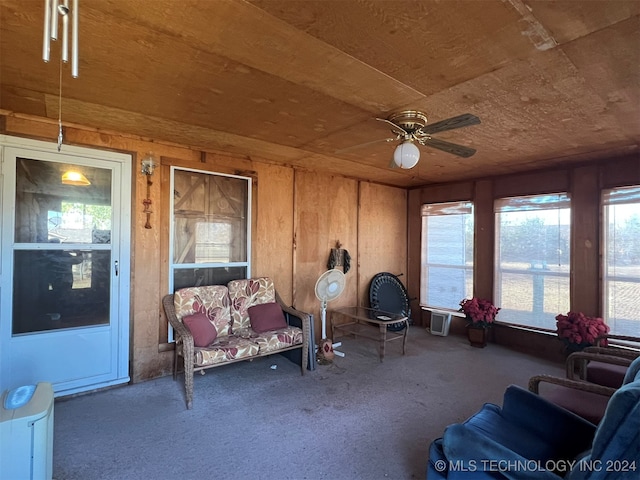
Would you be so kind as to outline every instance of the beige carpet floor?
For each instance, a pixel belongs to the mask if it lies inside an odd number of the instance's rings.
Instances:
[[[185,410],[183,376],[175,383],[170,376],[55,402],[54,479],[131,479],[279,479],[360,479],[365,480],[425,478],[429,444],[448,424],[465,420],[487,402],[502,404],[502,394],[509,383],[526,387],[529,377],[542,373],[563,375],[563,366],[492,344],[483,349],[469,347],[466,337],[435,337],[420,327],[410,327],[406,356],[401,354],[401,344],[389,343],[384,363],[378,360],[377,343],[366,339],[341,338],[346,355],[301,376],[299,367],[279,355],[210,370],[203,376],[195,375],[194,409]]]

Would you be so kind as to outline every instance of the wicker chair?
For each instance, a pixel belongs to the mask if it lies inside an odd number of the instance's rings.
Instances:
[[[607,335],[597,339],[596,346],[588,347],[582,351],[586,353],[600,354],[620,357],[626,359],[626,363],[620,364],[613,364],[609,362],[602,362],[592,357],[578,362],[577,369],[567,373],[569,378],[575,378],[568,373],[577,374],[577,378],[601,385],[617,388],[621,386],[628,367],[634,359],[640,356],[640,351],[636,349],[610,345],[606,347],[602,345],[602,340],[620,340],[638,343],[639,339],[635,337],[615,335]]]
[[[595,361],[612,366],[620,366],[626,370],[632,362],[629,358],[608,354],[583,352],[574,352],[568,357],[566,362],[567,378],[558,377],[549,375],[537,375],[530,378],[529,383],[529,390],[597,425],[604,415],[609,398],[615,393],[617,387],[608,386],[590,382],[580,378],[580,373],[589,362]],[[549,384],[554,386],[541,388],[541,384]]]

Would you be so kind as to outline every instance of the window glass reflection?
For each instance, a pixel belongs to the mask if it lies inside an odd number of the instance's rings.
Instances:
[[[112,216],[111,199],[111,170],[101,168],[21,158],[16,165],[16,198],[15,239],[16,243],[68,243],[101,244],[110,243],[110,237]],[[81,172],[90,184],[73,184],[63,183],[62,176],[71,170]]]
[[[14,260],[13,335],[41,331],[94,325],[109,324],[110,261],[111,253],[107,251],[78,251],[57,249],[48,250],[14,251]]]

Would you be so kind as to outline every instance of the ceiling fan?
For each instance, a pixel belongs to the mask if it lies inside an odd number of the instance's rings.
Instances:
[[[407,110],[391,114],[386,118],[376,118],[376,120],[387,123],[393,126],[391,130],[395,137],[367,143],[336,152],[342,152],[373,143],[383,142],[401,141],[394,151],[393,164],[405,169],[413,168],[417,163],[420,157],[420,152],[415,143],[438,149],[451,154],[465,158],[472,156],[477,151],[472,148],[433,138],[432,134],[473,125],[479,124],[480,120],[477,116],[470,114],[464,114],[437,122],[431,125],[427,125],[427,117],[423,112],[412,110]]]

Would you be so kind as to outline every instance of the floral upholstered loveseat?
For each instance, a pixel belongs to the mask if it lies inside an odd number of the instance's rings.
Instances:
[[[225,285],[205,286],[184,288],[164,297],[163,304],[166,315],[174,330],[176,344],[173,375],[177,378],[178,356],[182,356],[184,360],[185,386],[187,409],[192,408],[194,372],[231,363],[295,349],[301,349],[301,369],[303,375],[307,367],[311,316],[283,304],[270,277],[234,280]]]

